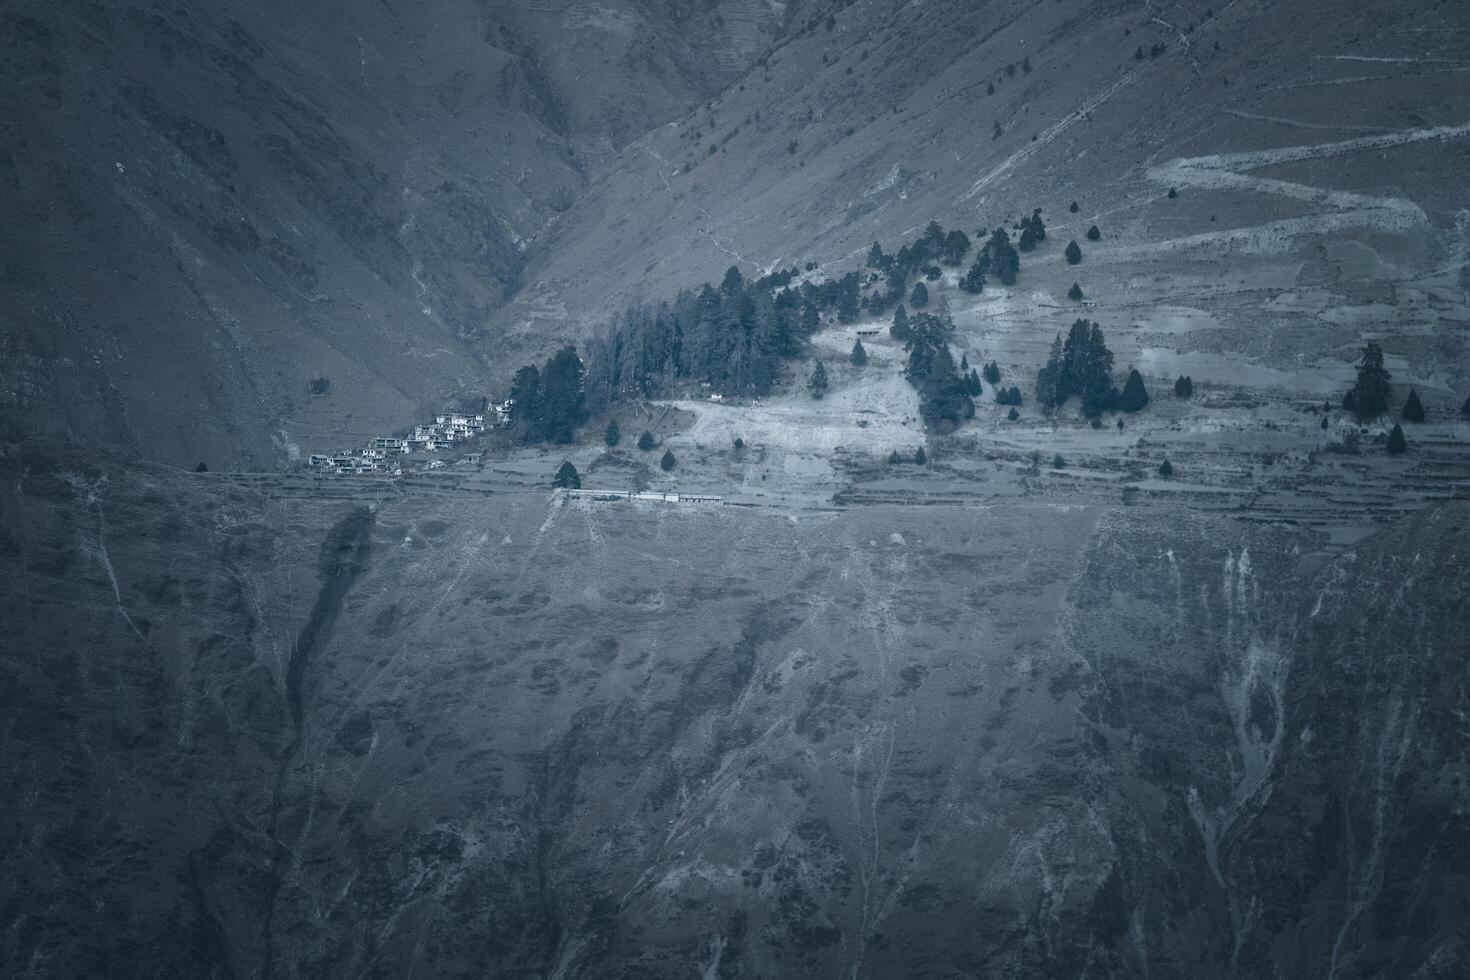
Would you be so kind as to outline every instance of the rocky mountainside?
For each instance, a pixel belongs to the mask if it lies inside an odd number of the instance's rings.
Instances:
[[[1470,774],[1466,767],[1467,513],[1461,504],[1429,506],[1343,551],[1317,532],[1254,525],[1164,504],[1126,508],[1055,498],[982,509],[874,506],[795,517],[765,509],[577,505],[547,495],[295,480],[236,481],[12,451],[4,458],[4,733],[0,757],[6,839],[1,958],[15,975],[736,977],[741,976],[1452,977],[1470,964],[1465,901]]]
[[[499,357],[493,344],[472,341],[519,283],[529,244],[623,145],[722,89],[783,28],[782,10],[757,0],[692,5],[665,0],[610,5],[559,0],[540,3],[217,3],[196,9],[148,0],[106,4],[17,0],[2,13],[0,72],[7,94],[0,108],[0,202],[8,229],[0,239],[0,411],[19,428],[130,450],[157,461],[249,469],[279,465],[303,445],[314,451],[399,427],[459,394],[483,392]],[[329,380],[327,395],[311,393],[316,377]]]

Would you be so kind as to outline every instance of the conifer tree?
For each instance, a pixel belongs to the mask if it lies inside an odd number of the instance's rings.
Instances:
[[[910,296],[910,303],[916,308],[922,308],[928,305],[929,297],[928,290],[923,282],[918,282],[914,286]]]
[[[1099,227],[1095,224],[1090,226],[1086,233],[1086,236],[1089,241],[1099,241],[1101,237]]]
[[[580,476],[574,465],[569,460],[562,463],[555,476],[554,485],[559,488],[580,489],[581,485]]]
[[[901,302],[896,308],[890,329],[890,336],[895,340],[905,342],[911,337],[906,308]]]
[[[1426,417],[1425,411],[1415,389],[1411,389],[1401,413],[1401,418],[1405,421],[1412,423],[1423,423]]]
[[[1158,473],[1160,477],[1167,480],[1171,478],[1173,474],[1173,467],[1169,460],[1165,458],[1158,468]]]
[[[1171,186],[1167,194],[1168,199],[1172,200],[1177,198],[1177,190]]]
[[[855,339],[854,345],[850,354],[850,360],[853,365],[860,367],[865,366],[868,360],[866,351],[862,344],[860,339]]]
[[[1470,418],[1470,397],[1468,397],[1461,408],[1461,413],[1463,417]]]
[[[1149,398],[1141,375],[1135,368],[1131,368],[1118,402],[1120,408],[1125,412],[1133,413],[1141,410],[1148,404]]]
[[[666,450],[660,461],[660,468],[666,472],[672,471],[676,465],[676,459],[670,448]]]
[[[1082,258],[1082,254],[1080,248],[1073,239],[1066,248],[1064,253],[1067,263],[1074,265],[1079,264]]]
[[[921,445],[916,451],[913,460],[916,465],[925,465],[927,462],[927,456],[924,449]]]
[[[1068,298],[1074,301],[1080,301],[1083,297],[1083,293],[1078,283],[1074,282],[1068,292]]]
[[[1392,455],[1396,455],[1404,453],[1407,449],[1406,440],[1401,425],[1397,423],[1395,423],[1389,435],[1387,443],[1387,452]]]
[[[818,360],[810,376],[807,386],[812,398],[819,400],[824,396],[828,388],[828,378],[823,364]]]
[[[1193,389],[1192,378],[1181,374],[1176,380],[1174,387],[1176,398],[1185,399],[1191,398]]]
[[[891,451],[888,461],[890,465],[898,465],[902,463],[902,459],[898,451],[895,449]]]
[[[1078,203],[1074,199],[1071,203],[1069,207],[1069,212],[1076,214],[1080,209]]]
[[[638,439],[637,446],[639,450],[647,452],[655,448],[655,439],[652,433],[648,430],[644,430]]]
[[[993,360],[984,365],[983,374],[984,379],[993,385],[999,384],[1002,376],[1001,370],[997,362]]]
[[[610,448],[617,446],[620,441],[621,435],[619,426],[615,420],[610,420],[604,432],[604,442]]]
[[[1361,419],[1375,418],[1387,409],[1390,392],[1390,373],[1383,367],[1383,353],[1378,344],[1370,341],[1364,347],[1357,371],[1357,380],[1353,389],[1348,392],[1343,401],[1343,408],[1354,413]]]
[[[968,270],[959,283],[960,288],[968,293],[979,294],[983,292],[985,281],[978,259]]]

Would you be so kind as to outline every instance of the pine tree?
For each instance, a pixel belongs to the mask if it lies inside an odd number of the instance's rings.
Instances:
[[[1068,292],[1068,298],[1074,301],[1080,301],[1083,297],[1083,293],[1078,283],[1074,282]]]
[[[908,322],[906,307],[901,303],[896,308],[890,329],[890,335],[894,340],[905,342],[910,338],[911,332]]]
[[[670,448],[666,450],[660,461],[660,466],[663,471],[668,472],[673,470],[676,465],[676,459]]]
[[[1370,341],[1364,347],[1357,371],[1357,380],[1353,389],[1348,392],[1343,401],[1344,409],[1354,412],[1361,420],[1379,416],[1387,409],[1390,392],[1390,373],[1383,367],[1383,353],[1378,344]]]
[[[1173,474],[1173,469],[1172,465],[1166,457],[1158,468],[1158,473],[1160,477],[1167,480],[1171,478]]]
[[[1082,258],[1082,254],[1080,248],[1073,239],[1066,248],[1064,253],[1067,263],[1074,265],[1079,264]]]
[[[1071,202],[1069,207],[1069,211],[1074,214],[1079,212],[1080,209],[1078,204],[1075,200]]]
[[[738,292],[744,287],[744,280],[737,266],[731,265],[727,270],[723,278],[720,288],[723,293],[732,294]]]
[[[1133,413],[1142,410],[1150,401],[1142,377],[1136,369],[1131,368],[1118,402],[1120,408],[1125,412]]]
[[[646,452],[652,450],[656,445],[654,436],[650,431],[644,430],[638,439],[637,446],[639,450]]]
[[[850,360],[853,365],[860,367],[865,366],[868,360],[866,351],[862,344],[860,339],[856,339],[850,354]]]
[[[983,387],[981,383],[979,374],[972,368],[966,377],[966,389],[968,394],[972,397],[978,397],[983,394]]]
[[[866,263],[869,268],[879,269],[883,268],[885,256],[879,242],[873,241]]]
[[[1052,463],[1052,467],[1059,470],[1065,468],[1066,464],[1065,459],[1059,454],[1055,454]]]
[[[929,296],[927,288],[923,282],[918,282],[914,286],[910,296],[910,303],[916,308],[921,309],[927,305],[929,300]]]
[[[916,450],[913,461],[917,465],[925,465],[927,462],[927,454],[922,446]]]
[[[1176,380],[1174,387],[1174,391],[1176,398],[1185,399],[1192,397],[1192,378],[1181,374]]]
[[[993,385],[999,384],[1002,376],[1001,370],[997,362],[993,360],[984,365],[983,374],[984,379]]]
[[[572,443],[576,428],[583,424],[587,417],[583,384],[585,372],[583,364],[573,347],[569,345],[560,350],[547,361],[541,372],[540,383],[540,429],[544,438],[555,443]]]
[[[1007,419],[1011,421],[1017,421],[1020,417],[1018,410],[1014,406],[1008,410]]]
[[[554,486],[562,488],[575,489],[580,489],[581,485],[580,476],[574,465],[569,460],[563,462],[557,472],[554,482]]]
[[[524,442],[538,442],[542,435],[542,414],[540,404],[541,381],[539,369],[532,365],[525,365],[515,373],[509,396],[513,402],[512,422],[517,436]]]
[[[1470,397],[1468,397],[1461,408],[1461,413],[1463,417],[1470,418]]]
[[[896,449],[891,451],[888,461],[890,465],[898,465],[902,463],[902,459],[898,451]]]
[[[962,353],[962,356],[960,364],[960,371],[964,373],[970,370],[967,353]]]
[[[810,376],[807,386],[812,398],[818,400],[822,398],[828,389],[828,378],[823,364],[818,360]]]
[[[1098,226],[1095,224],[1090,226],[1086,233],[1087,239],[1094,242],[1100,240],[1101,235]]]
[[[967,293],[978,294],[983,292],[985,281],[978,259],[960,280],[959,287]]]
[[[617,446],[620,441],[621,435],[619,426],[615,420],[610,420],[604,432],[604,442],[610,448]]]
[[[196,466],[194,470],[195,473],[208,473],[208,466],[201,460]]]
[[[1172,200],[1177,198],[1177,190],[1171,186],[1167,194],[1168,199]]]
[[[1426,414],[1415,389],[1411,389],[1401,413],[1401,418],[1405,421],[1412,423],[1421,423],[1425,421]]]
[[[1387,452],[1392,455],[1396,455],[1404,453],[1407,449],[1406,440],[1401,425],[1397,423],[1395,423],[1390,433],[1387,443]]]

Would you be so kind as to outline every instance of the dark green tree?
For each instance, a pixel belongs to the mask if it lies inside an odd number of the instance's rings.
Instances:
[[[890,329],[890,335],[894,340],[905,342],[909,339],[911,335],[906,308],[901,302],[895,311]]]
[[[861,367],[867,364],[868,358],[866,351],[862,344],[860,339],[855,339],[854,345],[850,354],[850,360],[853,365]]]
[[[607,425],[604,434],[604,441],[607,447],[611,448],[617,446],[621,438],[620,428],[615,420],[610,420]]]
[[[553,485],[560,488],[580,489],[581,484],[579,473],[573,464],[568,460],[562,463],[556,474]]]
[[[807,387],[813,399],[820,399],[825,395],[829,384],[824,365],[818,360],[810,376]]]
[[[676,459],[670,448],[666,450],[660,461],[660,466],[663,471],[668,472],[673,470],[676,465]]]
[[[523,442],[536,442],[542,438],[542,415],[540,401],[541,383],[539,369],[533,365],[527,365],[520,368],[514,376],[510,392],[512,403],[512,424],[517,435]]]
[[[1017,421],[1020,417],[1019,411],[1015,407],[1011,407],[1007,414],[1007,419],[1011,421]]]
[[[196,466],[194,470],[195,473],[204,473],[208,472],[208,468],[205,463],[201,461]]]
[[[1173,474],[1173,467],[1169,460],[1165,458],[1160,465],[1158,469],[1158,473],[1160,477],[1167,480],[1171,478]]]
[[[1185,399],[1192,397],[1193,387],[1192,378],[1181,374],[1176,380],[1174,387],[1176,398]]]
[[[556,443],[572,443],[576,428],[586,422],[585,398],[583,390],[584,367],[574,348],[569,345],[560,350],[547,361],[541,372],[540,399],[540,427],[542,435],[546,440]]]
[[[923,282],[918,282],[914,286],[910,296],[910,303],[916,308],[922,308],[928,305],[929,297],[927,288]]]
[[[993,360],[983,365],[983,376],[986,381],[993,385],[999,384],[1002,376],[1001,370],[997,362]]]
[[[884,265],[885,256],[883,251],[879,242],[874,241],[869,252],[866,263],[869,268],[878,269],[882,269]]]
[[[637,446],[639,450],[646,452],[652,450],[656,446],[655,438],[650,431],[644,430],[638,439]]]
[[[1074,199],[1071,203],[1069,207],[1069,212],[1076,214],[1080,209],[1078,203]]]
[[[1140,373],[1135,369],[1131,367],[1118,403],[1119,407],[1125,412],[1132,413],[1142,410],[1149,403],[1149,396]]]
[[[1051,466],[1055,469],[1063,469],[1066,467],[1066,463],[1063,457],[1059,453],[1054,456]]]
[[[1168,199],[1172,200],[1177,198],[1177,190],[1171,186],[1167,194]]]
[[[896,449],[892,450],[888,459],[888,463],[891,465],[898,465],[902,463],[902,459],[898,451]]]
[[[985,285],[985,278],[978,261],[973,263],[959,282],[959,287],[967,293],[976,294],[982,293]]]
[[[1470,397],[1468,397],[1461,408],[1461,413],[1463,417],[1470,418]]]
[[[964,232],[957,229],[949,232],[945,237],[941,254],[943,263],[952,266],[959,266],[971,247],[970,239]]]
[[[985,253],[981,259],[983,272],[994,272],[1004,286],[1014,285],[1020,266],[1019,255],[1011,243],[1009,237],[1003,228],[997,227],[992,234],[985,247]]]
[[[721,291],[728,294],[733,294],[740,291],[744,286],[744,280],[737,266],[731,265],[727,270],[723,278],[720,288]]]
[[[1387,452],[1392,455],[1396,455],[1404,453],[1407,448],[1406,441],[1401,424],[1395,423],[1389,435],[1387,443]]]
[[[1351,411],[1361,419],[1369,419],[1381,415],[1387,408],[1391,389],[1390,374],[1383,365],[1383,353],[1378,343],[1370,341],[1365,345],[1358,365],[1356,385],[1344,397],[1343,406],[1345,410]]]
[[[1093,224],[1086,232],[1086,236],[1089,241],[1097,241],[1101,239],[1100,231],[1097,225]]]
[[[1066,248],[1064,252],[1067,263],[1074,265],[1079,264],[1082,258],[1082,253],[1077,243],[1073,239]]]
[[[1412,423],[1421,423],[1425,421],[1426,414],[1416,390],[1411,388],[1410,392],[1401,413],[1401,417],[1404,421]]]
[[[913,461],[917,465],[925,465],[927,462],[927,455],[924,448],[921,446],[916,450]]]
[[[1083,293],[1078,283],[1074,282],[1068,292],[1068,298],[1074,301],[1080,301],[1083,297]]]

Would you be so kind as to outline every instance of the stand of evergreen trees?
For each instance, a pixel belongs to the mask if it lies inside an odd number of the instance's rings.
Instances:
[[[907,340],[905,348],[909,355],[906,376],[919,395],[921,417],[926,427],[935,432],[948,433],[964,421],[974,417],[975,409],[969,390],[968,379],[958,371],[949,346],[954,328],[947,315],[919,312],[907,317]]]
[[[568,345],[550,357],[540,369],[533,365],[524,366],[516,373],[512,386],[514,434],[523,442],[572,443],[576,429],[586,421],[588,416],[584,391],[584,366],[574,348]]]
[[[1382,348],[1376,343],[1370,341],[1364,346],[1358,366],[1356,384],[1343,398],[1343,408],[1354,413],[1361,419],[1375,418],[1387,410],[1390,393],[1390,374],[1384,366]]]
[[[1086,319],[1078,319],[1073,324],[1065,341],[1059,336],[1055,338],[1047,364],[1039,371],[1035,389],[1038,402],[1047,409],[1055,408],[1074,395],[1081,397],[1084,414],[1093,417],[1117,406],[1120,395],[1110,380],[1115,355],[1107,348],[1100,326]]]

